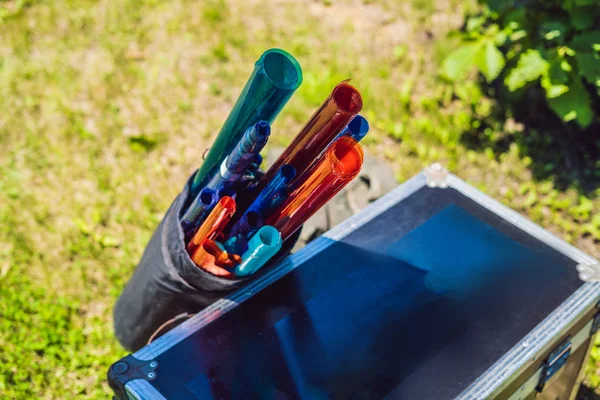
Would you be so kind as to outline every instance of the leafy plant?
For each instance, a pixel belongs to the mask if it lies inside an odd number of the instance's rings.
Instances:
[[[448,55],[442,66],[442,74],[448,79],[454,81],[462,80],[475,66],[488,83],[501,81],[509,92],[515,92],[537,86],[543,88],[548,105],[564,122],[575,121],[581,128],[586,128],[599,118],[593,107],[600,95],[600,9],[594,0],[489,0],[480,14],[469,16],[461,33],[462,45]]]

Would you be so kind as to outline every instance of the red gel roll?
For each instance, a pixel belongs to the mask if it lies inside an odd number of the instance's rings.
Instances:
[[[317,161],[312,168],[304,173],[295,184],[292,192],[282,205],[269,215],[266,219],[266,225],[272,225],[281,232],[283,241],[293,234],[300,226],[356,176],[360,171],[363,161],[363,150],[356,140],[350,137],[343,136],[336,140]]]
[[[283,164],[289,164],[295,168],[298,176],[308,169],[346,126],[354,116],[362,110],[362,99],[359,91],[345,81],[335,87],[330,95],[301,130],[282,154],[269,169],[260,181],[259,188],[264,187],[275,175]]]

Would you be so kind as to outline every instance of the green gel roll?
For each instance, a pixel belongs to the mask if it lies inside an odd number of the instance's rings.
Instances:
[[[222,162],[240,140],[246,129],[262,119],[271,124],[302,81],[302,70],[296,59],[284,50],[274,48],[265,51],[255,64],[255,68],[238,99],[205,158],[190,187],[191,198],[195,197],[202,187],[206,184],[206,180],[214,175]]]

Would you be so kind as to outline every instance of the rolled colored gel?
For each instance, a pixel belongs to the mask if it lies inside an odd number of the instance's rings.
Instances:
[[[369,130],[369,124],[366,118],[361,115],[356,115],[342,131],[338,137],[344,136],[348,136],[353,138],[358,142],[365,137]]]
[[[207,214],[217,201],[217,195],[213,189],[203,188],[182,217],[181,222],[182,228],[187,242],[191,237],[201,221],[205,218]]]
[[[190,189],[192,195],[195,196],[203,186],[208,178],[213,176],[223,160],[240,140],[246,128],[261,120],[271,123],[292,95],[302,82],[302,73],[300,65],[293,56],[281,49],[270,49],[265,52],[256,63],[254,70],[244,88],[195,177]]]
[[[268,122],[264,121],[260,121],[247,129],[238,143],[223,162],[218,170],[210,180],[206,187],[215,190],[233,184],[242,178],[244,173],[257,158],[257,156],[267,143],[270,133],[270,126]]]
[[[262,225],[262,220],[259,214],[253,211],[250,211],[245,213],[233,227],[229,233],[229,237],[224,245],[227,250],[234,253],[241,254],[247,250],[247,244],[248,240]]]
[[[295,168],[288,164],[284,164],[275,176],[259,194],[250,206],[246,212],[257,212],[262,217],[268,215],[282,203],[288,195],[290,183],[296,175],[296,171]]]
[[[232,272],[227,269],[234,269],[241,261],[240,255],[235,254],[231,254],[222,249],[215,241],[209,240],[204,240],[196,249],[191,256],[192,259],[198,267],[214,275],[224,277],[229,277],[234,276]]]
[[[187,248],[190,255],[192,255],[204,240],[213,240],[221,233],[235,212],[236,208],[236,204],[235,200],[228,196],[221,198],[207,217],[193,237],[189,242]]]
[[[362,99],[359,91],[345,81],[335,87],[330,95],[297,135],[292,142],[261,179],[259,187],[264,188],[277,173],[283,164],[288,164],[294,167],[299,176],[312,165],[356,114],[362,109]]]
[[[282,240],[280,232],[272,226],[262,226],[252,237],[248,243],[248,250],[241,256],[242,260],[240,264],[235,267],[235,274],[238,276],[246,276],[254,274],[258,270],[272,257],[281,249],[282,244]]]
[[[336,140],[319,159],[313,167],[299,178],[294,184],[293,190],[281,206],[266,217],[265,223],[273,226],[279,230],[284,241],[293,234],[303,223],[336,194],[358,174],[363,162],[363,150],[356,140],[346,135]]]

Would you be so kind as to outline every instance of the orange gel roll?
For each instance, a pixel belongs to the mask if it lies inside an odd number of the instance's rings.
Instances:
[[[271,225],[281,232],[283,241],[293,234],[301,225],[334,196],[359,173],[363,160],[363,150],[356,140],[350,137],[344,136],[336,140],[318,160],[312,168],[304,173],[295,184],[291,193],[279,208],[266,217],[266,225]]]

